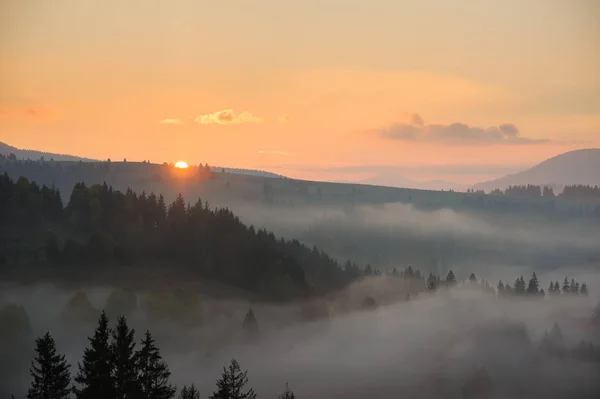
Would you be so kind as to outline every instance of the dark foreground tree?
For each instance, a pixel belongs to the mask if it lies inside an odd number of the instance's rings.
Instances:
[[[137,353],[138,370],[139,372],[138,376],[142,398],[147,399],[170,399],[175,396],[176,388],[169,383],[170,372],[167,363],[163,361],[159,351],[155,344],[155,341],[149,331],[146,331],[145,335],[141,343],[141,348]],[[184,390],[188,388],[184,387]]]
[[[279,399],[295,399],[295,395],[289,388],[288,384],[286,382],[286,388],[284,392],[280,395],[279,394]]]
[[[74,390],[78,399],[99,399],[116,398],[112,373],[112,362],[111,349],[109,343],[110,330],[108,326],[108,318],[103,311],[98,322],[98,326],[95,331],[93,336],[89,338],[90,346],[84,350],[83,361],[79,365],[79,371],[74,380],[80,385]]]
[[[68,398],[71,391],[69,388],[71,378],[69,370],[70,365],[66,363],[65,356],[56,352],[55,342],[48,331],[42,338],[36,339],[36,356],[30,368],[30,372],[33,379],[27,395],[27,399],[59,399]]]
[[[183,386],[182,390],[180,392],[178,399],[200,399],[200,394],[198,390],[196,388],[194,384],[192,384],[188,387],[189,386]]]
[[[213,393],[210,399],[255,399],[256,395],[252,388],[245,392],[243,391],[248,382],[247,371],[242,372],[240,367],[236,359],[232,359],[228,368],[224,368],[221,378],[217,380],[217,391]]]
[[[134,335],[134,330],[129,328],[125,317],[121,316],[118,320],[115,330],[113,332],[113,340],[111,344],[112,361],[113,361],[114,382],[117,399],[125,399],[136,398],[139,394],[139,388],[136,365],[136,359]]]

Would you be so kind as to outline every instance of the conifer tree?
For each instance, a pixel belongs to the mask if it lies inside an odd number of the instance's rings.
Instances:
[[[588,296],[589,293],[588,292],[587,284],[586,283],[582,283],[580,290],[581,295],[586,296]]]
[[[67,363],[64,355],[57,354],[54,340],[48,331],[42,338],[36,339],[36,356],[30,368],[30,372],[33,379],[27,395],[27,399],[64,399],[69,397],[71,390],[69,387],[71,380],[69,369],[71,367]]]
[[[452,270],[450,270],[447,275],[446,278],[446,285],[450,287],[456,285],[456,278]]]
[[[254,339],[258,336],[259,330],[258,323],[252,308],[249,309],[243,321],[242,326],[249,338]]]
[[[471,273],[469,277],[469,281],[472,283],[476,283],[477,281],[477,279],[474,273]]]
[[[568,279],[569,278],[565,277],[562,288],[562,293],[564,294],[569,293],[570,288]]]
[[[108,318],[103,311],[98,322],[98,326],[95,331],[93,336],[88,339],[90,343],[90,347],[86,348],[83,355],[83,361],[79,365],[79,370],[78,375],[74,379],[81,386],[76,388],[75,392],[78,399],[104,399],[116,397],[112,372],[112,359],[109,341],[110,330],[108,326]]]
[[[571,283],[569,287],[569,293],[573,294],[574,295],[578,295],[579,291],[579,289],[578,285],[574,279],[572,277],[571,282]]]
[[[135,398],[139,393],[139,384],[137,376],[137,360],[135,351],[134,330],[129,328],[125,317],[121,316],[118,320],[115,328],[112,332],[112,342],[110,347],[112,356],[114,379],[114,385],[117,399],[128,399]]]
[[[295,394],[289,388],[288,384],[286,382],[286,388],[284,392],[280,395],[279,394],[279,399],[295,399]]]
[[[140,385],[141,394],[144,399],[170,399],[175,396],[176,388],[169,383],[170,372],[167,364],[163,361],[159,351],[155,344],[155,341],[149,331],[146,331],[145,335],[141,343],[141,349],[137,352],[138,378]]]
[[[178,399],[200,399],[200,394],[194,384],[189,385],[191,386],[183,386],[183,387],[179,394]]]
[[[241,372],[241,369],[236,359],[232,359],[228,368],[224,368],[221,378],[217,382],[217,390],[208,399],[255,399],[256,395],[252,388],[244,392],[244,387],[248,384],[247,371]]]
[[[500,280],[497,287],[498,296],[501,297],[505,296],[506,295],[506,291],[505,288],[504,283]]]
[[[527,291],[526,289],[527,294],[538,294],[539,292],[539,283],[535,272],[534,272],[528,284]]]
[[[526,290],[525,289],[525,283],[523,278],[522,276],[516,280],[514,284],[514,291],[516,295],[521,295],[525,294]]]

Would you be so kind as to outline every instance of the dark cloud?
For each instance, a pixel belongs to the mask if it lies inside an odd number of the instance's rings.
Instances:
[[[469,144],[473,145],[506,144],[538,144],[550,142],[550,139],[533,139],[520,136],[520,132],[514,124],[506,123],[496,126],[485,128],[472,126],[462,123],[454,123],[447,125],[436,124],[426,125],[421,117],[417,114],[413,114],[410,119],[410,123],[398,123],[386,128],[380,129],[378,132],[380,136],[388,139],[406,141],[411,141],[434,142],[448,144]]]

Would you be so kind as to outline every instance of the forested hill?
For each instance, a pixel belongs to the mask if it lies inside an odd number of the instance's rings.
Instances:
[[[0,267],[4,278],[39,275],[40,270],[45,271],[44,278],[77,279],[92,283],[108,275],[116,275],[121,283],[144,278],[152,266],[159,269],[159,274],[181,283],[198,279],[208,279],[247,291],[263,299],[284,300],[325,293],[342,288],[361,274],[357,266],[348,262],[343,270],[336,261],[315,248],[311,249],[294,240],[277,239],[272,233],[246,226],[227,208],[211,209],[208,203],[202,201],[188,202],[180,195],[172,204],[167,204],[162,195],[118,191],[105,184],[88,187],[82,183],[76,184],[71,193],[67,206],[63,206],[59,191],[21,178],[15,182],[5,174],[0,179]]]

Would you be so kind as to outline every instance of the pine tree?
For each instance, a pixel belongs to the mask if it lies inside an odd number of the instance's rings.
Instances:
[[[248,384],[247,371],[241,372],[241,369],[236,359],[232,359],[228,368],[224,368],[221,378],[217,382],[217,391],[212,394],[208,399],[255,399],[256,395],[252,388],[243,393],[244,387]]]
[[[539,292],[539,283],[535,272],[534,272],[528,284],[527,291],[526,289],[527,294],[538,294]]]
[[[30,372],[33,379],[27,395],[27,399],[59,399],[68,398],[71,391],[69,388],[71,378],[69,370],[70,366],[67,363],[64,355],[57,354],[56,350],[55,343],[49,332],[48,332],[41,338],[36,339],[36,356],[30,368]]]
[[[125,317],[122,316],[118,319],[116,327],[112,333],[112,342],[110,347],[112,356],[114,379],[114,383],[117,399],[126,399],[135,398],[139,393],[139,383],[137,377],[137,360],[135,351],[134,330],[129,328]]]
[[[155,345],[155,341],[149,331],[146,331],[145,335],[141,342],[142,348],[136,353],[139,374],[138,375],[142,397],[146,399],[170,399],[175,396],[176,388],[169,383],[170,372],[167,364],[163,361],[158,349]]]
[[[573,294],[574,295],[578,295],[579,291],[579,289],[578,285],[574,279],[571,279],[571,283],[569,287],[569,293]]]
[[[477,279],[474,273],[471,273],[469,277],[469,281],[472,283],[476,283],[477,281]]]
[[[554,290],[555,294],[560,294],[560,285],[558,281],[556,281],[554,285]]]
[[[192,384],[188,387],[189,386],[183,386],[182,390],[180,392],[178,399],[200,399],[200,394],[198,390],[196,388],[194,384]]]
[[[259,335],[259,330],[258,323],[252,308],[249,309],[243,321],[242,325],[247,335],[250,339],[254,339]]]
[[[514,291],[516,295],[521,295],[525,294],[526,290],[525,289],[525,283],[523,278],[522,276],[516,280],[514,284]]]
[[[568,293],[570,289],[569,282],[567,277],[565,277],[562,288],[562,293],[564,294]]]
[[[108,326],[108,318],[103,311],[98,322],[98,326],[95,331],[93,337],[89,338],[90,347],[86,348],[83,355],[83,361],[79,365],[79,370],[78,374],[74,379],[81,386],[75,389],[76,395],[78,399],[100,399],[115,398],[116,395],[112,373],[112,358],[109,343],[110,330]]]
[[[286,382],[286,388],[284,392],[280,395],[279,394],[279,399],[295,399],[295,395],[289,388],[288,384]]]
[[[589,294],[588,291],[587,285],[586,283],[582,283],[580,290],[581,295],[586,296]]]
[[[501,297],[506,295],[506,292],[504,283],[500,280],[497,287],[498,296]]]
[[[446,285],[449,286],[453,286],[457,284],[456,279],[454,274],[452,270],[450,270],[447,275],[446,278]]]

